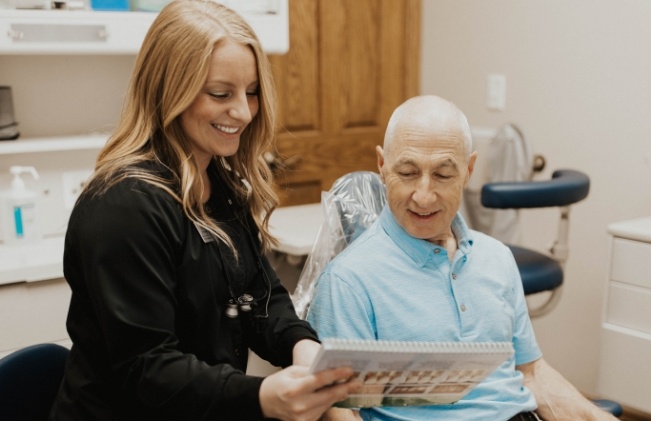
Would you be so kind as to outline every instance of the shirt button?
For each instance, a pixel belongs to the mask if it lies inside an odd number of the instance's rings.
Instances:
[[[457,277],[456,273],[452,273],[452,279],[455,280],[457,279]]]
[[[434,248],[434,254],[440,254],[440,249],[436,248],[435,250]]]
[[[460,307],[460,309],[463,313],[464,312],[466,311],[466,307],[463,303]]]

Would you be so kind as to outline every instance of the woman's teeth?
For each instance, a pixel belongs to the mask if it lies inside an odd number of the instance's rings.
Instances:
[[[240,129],[236,127],[230,127],[219,125],[214,125],[212,126],[219,130],[229,134],[233,134],[237,132]]]

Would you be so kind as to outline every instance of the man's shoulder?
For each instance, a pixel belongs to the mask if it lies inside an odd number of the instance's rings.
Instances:
[[[367,271],[381,264],[392,250],[393,245],[389,238],[383,230],[378,228],[378,223],[370,227],[343,250],[336,256],[333,259],[328,266],[328,270],[336,272],[346,272]]]
[[[361,234],[335,257],[339,259],[346,259],[357,258],[361,255],[368,256],[376,256],[389,249],[392,245],[389,237],[377,221]]]

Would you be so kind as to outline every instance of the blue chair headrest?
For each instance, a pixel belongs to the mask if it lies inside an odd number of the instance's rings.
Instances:
[[[533,208],[566,206],[582,200],[587,197],[590,185],[589,177],[580,171],[565,169],[554,171],[551,180],[545,181],[513,182],[504,182],[488,183],[482,187],[481,198],[482,205],[488,208],[506,209],[511,208]]]

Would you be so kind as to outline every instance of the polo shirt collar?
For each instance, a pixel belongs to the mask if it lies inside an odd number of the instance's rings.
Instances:
[[[424,266],[432,257],[434,250],[443,248],[425,240],[415,238],[406,232],[402,226],[398,224],[388,205],[383,208],[380,215],[379,222],[386,233],[396,244],[400,248],[418,264]],[[470,253],[473,242],[472,234],[461,214],[458,211],[452,223],[452,230],[457,240],[458,248],[464,255]]]

